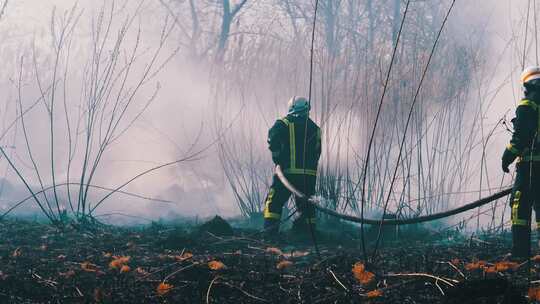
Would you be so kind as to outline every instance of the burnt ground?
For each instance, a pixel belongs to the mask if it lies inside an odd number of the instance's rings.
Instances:
[[[83,230],[69,227],[62,231],[48,225],[33,222],[8,220],[0,223],[0,303],[350,303],[528,303],[527,295],[531,281],[539,279],[540,264],[533,261],[502,267],[501,263],[510,247],[509,238],[503,234],[478,237],[462,237],[457,232],[432,234],[425,231],[401,232],[400,242],[385,243],[376,258],[369,263],[364,263],[360,243],[353,232],[318,235],[319,256],[309,241],[286,239],[267,243],[256,231],[231,229],[226,222],[219,221],[206,224],[203,229],[155,224],[142,228],[101,227]],[[363,262],[365,269],[357,263],[356,274],[352,270],[356,262]]]

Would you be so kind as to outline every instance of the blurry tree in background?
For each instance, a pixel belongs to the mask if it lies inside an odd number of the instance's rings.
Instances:
[[[16,122],[2,120],[2,156],[12,161],[10,166],[26,184],[34,200],[52,221],[57,222],[66,211],[81,219],[91,215],[102,202],[129,182],[120,184],[101,199],[92,202],[89,194],[103,166],[104,157],[156,98],[160,87],[156,77],[168,65],[180,62],[185,65],[173,68],[207,75],[210,94],[212,129],[217,139],[208,141],[221,165],[218,171],[222,173],[242,214],[248,217],[260,213],[272,170],[271,158],[266,146],[267,130],[277,117],[284,115],[287,101],[292,95],[308,95],[311,32],[314,15],[314,0],[161,0],[157,1],[107,1],[94,13],[75,7],[65,12],[54,12],[47,32],[37,32],[33,45],[12,46],[1,53],[8,59],[2,75],[16,88],[14,102],[1,105],[0,114],[16,113]],[[324,147],[317,189],[327,207],[346,213],[358,213],[363,178],[366,177],[367,209],[377,214],[390,196],[390,212],[402,217],[429,214],[449,207],[450,203],[486,194],[497,189],[487,165],[490,155],[487,151],[491,138],[502,131],[499,124],[489,124],[485,118],[498,92],[487,91],[495,85],[484,80],[487,43],[481,29],[463,29],[468,25],[453,12],[442,34],[413,110],[411,123],[407,131],[401,161],[397,161],[400,141],[404,133],[408,114],[434,42],[451,1],[412,1],[401,33],[368,168],[364,173],[367,146],[405,8],[401,0],[320,0],[315,40],[312,117],[322,126]],[[14,151],[7,148],[17,135],[25,139]],[[0,5],[0,20],[14,2],[2,1]],[[399,173],[391,193],[389,188],[396,165]],[[36,131],[47,131],[47,137],[34,135]],[[146,27],[159,28],[159,32],[145,31]],[[18,71],[4,76],[5,69]],[[459,12],[465,4],[456,4]]]
[[[324,150],[318,189],[329,207],[345,212],[357,212],[363,174],[368,174],[367,188],[369,209],[377,213],[388,195],[388,189],[396,163],[398,143],[403,134],[406,116],[434,41],[450,2],[414,2],[404,25],[382,113],[381,127],[377,130],[372,158],[367,172],[361,172],[367,146],[392,49],[396,41],[404,9],[403,1],[343,0],[321,0],[315,41],[314,106],[313,115],[323,128]],[[205,34],[180,36],[184,43],[199,48],[191,51],[212,66],[212,75],[217,113],[216,124],[221,127],[240,108],[242,112],[241,121],[232,132],[223,136],[219,154],[226,176],[240,207],[248,215],[262,207],[265,189],[262,177],[269,176],[270,158],[265,146],[266,130],[276,117],[284,114],[286,100],[293,95],[307,95],[311,22],[313,18],[314,2],[309,0],[293,1],[286,0],[242,1],[233,4],[228,1],[178,1],[170,0],[166,5],[173,11],[183,15],[181,28],[184,32],[201,33],[200,28],[206,29]],[[471,84],[474,78],[481,74],[485,41],[481,39],[472,40],[454,34],[460,30],[451,21],[440,40],[414,110],[399,168],[398,180],[391,195],[391,211],[401,217],[427,214],[449,207],[449,201],[467,197],[465,189],[485,194],[490,178],[486,175],[482,182],[471,189],[469,185],[488,172],[480,169],[480,155],[487,144],[488,132],[481,133],[483,112],[479,104],[469,102],[473,95]],[[225,18],[231,6],[239,8],[231,17]],[[190,43],[195,36],[198,43]]]
[[[160,35],[146,42],[140,20],[143,0],[131,11],[126,8],[127,2],[108,1],[103,4],[95,14],[90,16],[89,27],[80,23],[87,21],[87,15],[75,5],[69,11],[59,12],[53,9],[47,45],[35,38],[29,51],[22,52],[18,60],[18,77],[14,84],[17,90],[17,117],[15,125],[21,125],[25,147],[21,147],[18,157],[25,160],[16,161],[4,149],[0,149],[12,169],[24,184],[43,213],[52,222],[61,226],[69,214],[79,221],[84,222],[91,218],[96,208],[105,200],[132,180],[112,189],[96,186],[94,180],[98,171],[102,170],[102,161],[112,145],[119,140],[155,99],[161,86],[154,78],[177,53],[178,49],[166,46],[174,26],[169,17],[162,22]],[[103,198],[96,201],[89,200],[89,193],[96,189],[108,191]],[[28,119],[34,120],[32,128],[28,127]],[[65,188],[65,195],[59,195],[60,188]],[[37,101],[31,101],[32,97],[37,91]],[[46,141],[43,137],[44,133],[48,135]],[[48,158],[42,155],[48,151]],[[38,189],[33,185],[36,180]]]

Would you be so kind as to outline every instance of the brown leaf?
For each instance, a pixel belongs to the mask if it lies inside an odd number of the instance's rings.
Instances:
[[[366,272],[358,273],[360,274],[355,274],[355,278],[362,284],[365,285],[369,283],[373,280],[375,276],[373,273],[365,271]]]
[[[539,301],[540,299],[540,287],[530,287],[528,291],[528,296],[530,301]]]
[[[113,261],[110,262],[109,267],[112,269],[119,269],[130,261],[130,256],[114,256],[113,259],[114,257]]]
[[[215,271],[220,270],[226,268],[225,264],[222,263],[222,262],[215,260],[208,262],[208,266],[210,269]]]
[[[158,295],[162,296],[168,293],[174,287],[173,285],[162,282],[158,285],[157,290]]]
[[[495,266],[496,271],[501,272],[502,272],[510,270],[517,270],[518,267],[519,269],[519,264],[515,262],[506,261],[503,261],[495,263],[494,268]]]
[[[469,271],[480,269],[481,269],[488,263],[484,261],[476,261],[469,263],[465,264],[465,269]]]
[[[96,265],[86,261],[81,263],[81,268],[83,271],[90,272],[97,272],[97,270],[98,270]]]
[[[193,254],[189,252],[185,252],[181,255],[174,256],[174,258],[178,261],[184,261],[192,258],[193,256]]]
[[[531,258],[534,262],[540,263],[540,255],[535,255],[535,256]]]
[[[285,260],[281,261],[276,265],[276,267],[278,270],[282,270],[290,267],[293,266],[293,262]]]
[[[111,258],[112,257],[112,253],[108,252],[104,252],[103,255],[103,257],[107,258]]]
[[[374,279],[375,275],[371,272],[365,271],[365,266],[362,262],[358,262],[354,264],[352,271],[354,276],[357,280],[360,283],[364,285],[369,283]]]
[[[126,273],[130,271],[132,269],[127,265],[123,265],[120,269],[120,273]]]
[[[374,298],[382,296],[383,293],[382,290],[378,289],[371,291],[366,294],[367,296],[367,298]]]
[[[364,264],[360,262],[356,262],[353,266],[352,272],[354,273],[352,274],[361,273],[365,271],[365,266]]]

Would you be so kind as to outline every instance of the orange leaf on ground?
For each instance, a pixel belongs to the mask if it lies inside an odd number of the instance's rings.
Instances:
[[[484,267],[487,263],[488,262],[482,261],[477,261],[475,262],[468,263],[465,265],[465,269],[469,271],[474,270],[480,269]]]
[[[120,270],[120,273],[126,273],[130,271],[132,269],[127,265],[123,265]]]
[[[280,261],[276,266],[277,269],[281,270],[291,267],[293,264],[293,262],[284,260],[285,261]]]
[[[110,262],[109,267],[112,269],[119,269],[130,261],[130,256],[113,256],[114,260]]]
[[[181,255],[174,256],[176,257],[174,258],[178,261],[184,261],[192,258],[193,256],[193,254],[189,252],[186,252]]]
[[[353,273],[362,272],[366,271],[365,270],[365,267],[363,263],[359,262],[356,262],[353,266]]]
[[[365,284],[364,285],[369,283],[373,280],[375,275],[373,273],[369,272],[366,271],[357,275],[355,273],[355,277],[361,284]]]
[[[215,271],[223,269],[226,267],[223,263],[219,261],[214,260],[209,262],[208,261],[208,266],[210,269]]]
[[[98,270],[96,265],[86,261],[81,263],[81,269],[87,272],[96,272]]]
[[[174,287],[173,285],[162,282],[158,285],[157,290],[158,295],[162,296],[166,294]]]
[[[365,271],[365,266],[362,262],[358,262],[354,264],[352,271],[353,273],[355,278],[362,284],[367,284],[373,280],[375,275],[371,272]]]
[[[540,299],[540,287],[530,287],[528,291],[528,296],[530,301],[539,301]]]
[[[370,298],[374,298],[382,296],[383,293],[382,290],[378,289],[371,291],[367,293],[367,297]]]
[[[494,267],[495,267],[497,271],[502,272],[509,270],[516,270],[519,266],[519,264],[515,262],[505,261],[500,261],[502,262],[497,262]]]
[[[535,255],[535,256],[531,258],[534,262],[540,263],[540,255]]]

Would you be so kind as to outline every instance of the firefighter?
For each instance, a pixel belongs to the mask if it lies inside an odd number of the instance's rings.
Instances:
[[[540,104],[540,66],[526,68],[521,75],[521,82],[524,88],[524,97],[519,104],[516,110],[516,116],[513,120],[514,130],[510,143],[505,150],[502,157],[502,168],[504,172],[509,173],[509,165],[517,159],[515,181],[511,198],[511,218],[513,243],[512,248],[512,257],[520,259],[529,258],[531,249],[530,241],[531,235],[531,213],[534,206],[537,228],[540,224],[540,141],[538,135],[540,116],[539,108]]]
[[[321,132],[319,127],[309,118],[310,104],[306,98],[295,96],[288,101],[288,112],[286,116],[277,120],[268,132],[268,142],[273,162],[281,167],[287,179],[300,191],[309,197],[315,193],[318,163],[321,152]],[[278,233],[283,206],[292,194],[274,174],[271,186],[265,200],[264,217],[264,228],[268,235],[272,236]],[[296,206],[300,216],[293,222],[293,230],[300,232],[308,232],[309,229],[314,230],[316,213],[314,207],[301,199],[296,198]]]

